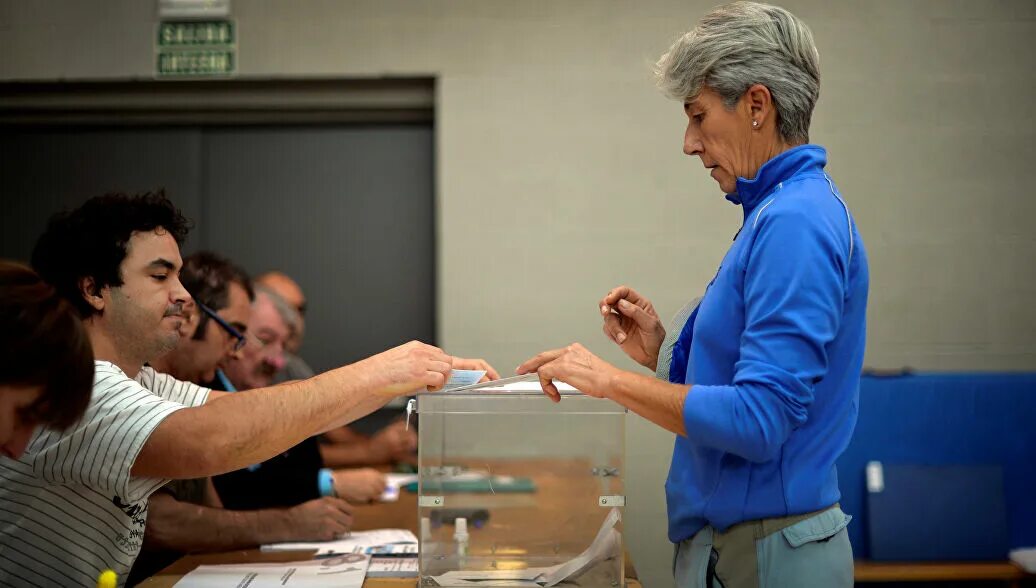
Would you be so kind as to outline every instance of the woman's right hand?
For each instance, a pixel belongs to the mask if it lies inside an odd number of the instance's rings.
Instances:
[[[658,357],[661,345],[666,333],[661,321],[651,302],[627,286],[620,286],[611,290],[600,302],[598,306],[604,320],[603,329],[606,336],[618,345],[628,356],[641,365],[653,370],[657,368]]]

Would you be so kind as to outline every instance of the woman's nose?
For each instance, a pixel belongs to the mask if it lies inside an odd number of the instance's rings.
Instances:
[[[700,140],[697,136],[689,130],[685,135],[683,151],[686,155],[698,155],[704,150]]]

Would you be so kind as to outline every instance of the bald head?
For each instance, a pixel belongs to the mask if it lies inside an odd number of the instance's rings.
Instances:
[[[306,300],[303,292],[299,285],[290,277],[278,271],[271,271],[260,275],[256,280],[256,282],[263,285],[272,290],[302,314],[304,314],[306,306]]]
[[[271,271],[262,274],[255,279],[256,283],[269,289],[298,311],[300,320],[297,329],[285,347],[291,352],[296,353],[301,345],[304,332],[304,318],[307,302],[301,287],[290,277],[280,271]]]

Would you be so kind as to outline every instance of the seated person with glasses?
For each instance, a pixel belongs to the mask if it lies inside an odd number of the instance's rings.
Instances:
[[[255,296],[251,281],[245,273],[226,260],[210,252],[199,252],[184,259],[180,280],[193,299],[193,309],[188,307],[182,324],[180,341],[173,350],[149,363],[156,371],[172,375],[178,379],[202,385],[215,379],[217,370],[236,359],[246,342],[245,335],[250,314],[250,305]]]
[[[310,378],[316,373],[299,354],[305,334],[305,322],[308,303],[305,295],[301,287],[294,279],[280,271],[267,271],[256,277],[255,283],[269,289],[278,295],[297,312],[297,320],[290,338],[285,344],[285,367],[274,376],[274,383]]]
[[[33,250],[32,267],[79,313],[94,355],[94,383],[86,413],[66,431],[38,428],[19,460],[0,460],[0,585],[79,586],[95,584],[100,570],[109,569],[124,577],[139,553],[147,522],[149,496],[172,480],[198,478],[236,470],[268,459],[306,439],[371,413],[389,401],[427,387],[440,389],[453,368],[463,369],[469,363],[423,343],[411,342],[297,383],[233,394],[217,392],[158,372],[146,365],[176,348],[191,297],[178,279],[182,263],[180,248],[191,224],[161,192],[134,196],[111,194],[91,199],[79,207],[53,216]]]
[[[352,508],[345,500],[334,497],[316,498],[292,507],[250,511],[225,510],[212,485],[211,478],[173,481],[149,498],[149,514],[141,555],[135,563],[129,579],[131,585],[159,571],[186,553],[213,552],[255,547],[266,543],[331,539],[350,530]],[[149,364],[158,371],[201,386],[214,379],[219,368],[238,359],[247,341],[246,336],[254,293],[250,279],[241,269],[214,253],[198,252],[184,259],[180,280],[193,299],[192,312],[186,313],[180,342],[175,349]]]
[[[259,464],[215,477],[213,483],[224,506],[234,509],[261,509],[293,506],[325,496],[341,497],[355,503],[369,502],[380,497],[385,487],[385,475],[371,468],[333,470],[325,467],[316,437],[311,437],[277,456]],[[238,359],[227,364],[225,377],[221,372],[213,386],[229,391],[268,387],[285,364],[286,346],[298,324],[298,311],[271,289],[256,283],[256,295],[248,325],[248,341]]]
[[[329,431],[320,437],[319,448],[324,465],[330,468],[338,468],[387,465],[394,463],[416,464],[417,435],[415,429],[406,427],[404,420],[397,420],[369,436],[360,433],[347,426]],[[304,340],[307,304],[307,298],[300,284],[282,271],[269,271],[257,276],[255,283],[276,293],[297,312],[297,328],[293,329],[292,335],[285,343],[285,366],[274,377],[273,382],[277,383],[310,377],[315,373],[298,354]],[[487,374],[490,379],[498,379],[499,375],[488,365]]]

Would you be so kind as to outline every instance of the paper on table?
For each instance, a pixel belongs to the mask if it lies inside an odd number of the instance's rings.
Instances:
[[[398,486],[394,486],[387,484],[383,492],[379,498],[379,502],[394,502],[398,501],[400,493],[400,489]]]
[[[1029,573],[1036,574],[1036,547],[1030,547],[1028,548],[1022,548],[1011,550],[1009,554],[1010,560],[1023,568]]]
[[[411,578],[417,576],[419,569],[417,557],[372,557],[370,564],[367,571],[367,577],[392,577]]]
[[[527,581],[534,582],[542,576],[549,568],[528,568],[519,570],[498,570],[476,571],[452,571],[433,578],[442,586],[449,585],[440,583],[446,581],[452,582],[458,580],[465,582],[472,581],[499,580]]]
[[[613,507],[609,513],[592,543],[583,553],[567,562],[547,568],[530,568],[522,570],[458,571],[452,571],[432,578],[442,587],[452,587],[482,585],[485,580],[500,580],[509,582],[505,584],[494,583],[493,586],[535,586],[541,588],[554,586],[563,581],[576,578],[601,561],[620,555],[620,533],[613,528],[621,519],[621,512]]]
[[[386,478],[387,484],[400,487],[418,480],[418,474],[414,473],[387,473]]]
[[[317,550],[317,555],[356,553],[364,553],[366,549],[378,546],[400,543],[417,543],[417,538],[411,531],[403,529],[383,529],[367,531],[356,531],[341,539],[323,542],[296,542],[269,544],[261,547],[261,551],[286,551]]]
[[[370,547],[365,550],[365,553],[374,557],[416,557],[418,554],[418,545],[413,543],[392,543],[390,544]]]
[[[266,564],[262,563],[250,564],[206,565],[200,566],[183,577],[175,586],[179,588],[237,588],[241,587],[256,588],[311,588],[333,586],[341,588],[362,588],[370,557],[360,554],[345,554],[325,559],[288,563]]]
[[[495,588],[498,586],[509,586],[513,588],[543,588],[543,584],[538,583],[530,580],[501,580],[497,578],[488,578],[485,580],[465,580],[461,578],[445,578],[446,575],[436,577],[435,582],[442,582],[439,586],[443,588],[460,588],[463,586],[492,586]],[[493,584],[486,584],[486,580],[492,580]]]
[[[418,474],[386,473],[386,486],[380,498],[380,502],[394,502],[398,500],[400,494],[400,490],[402,486],[409,484],[418,480]]]

